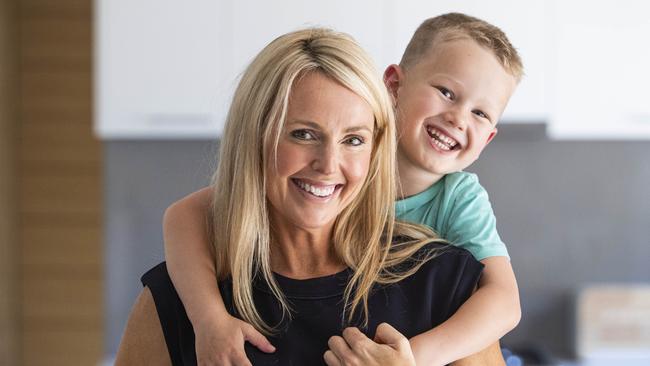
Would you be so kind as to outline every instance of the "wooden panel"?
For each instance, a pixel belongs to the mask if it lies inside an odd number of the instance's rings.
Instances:
[[[79,174],[63,176],[57,175],[53,175],[46,177],[39,175],[28,176],[23,172],[24,176],[31,178],[23,181],[21,185],[21,207],[20,212],[57,213],[93,213],[100,209],[100,205],[99,198],[100,194],[97,177],[83,175]]]
[[[28,109],[23,108],[21,119],[22,123],[30,125],[35,123],[46,124],[56,124],[59,126],[66,124],[85,124],[85,122],[79,122],[92,118],[92,112],[89,105],[72,101],[65,101],[65,104],[61,105],[51,102],[44,103],[40,105],[30,105]]]
[[[77,266],[68,266],[67,270],[63,268],[58,272],[33,266],[26,266],[26,272],[31,274],[23,280],[25,288],[23,292],[25,303],[22,310],[23,314],[23,328],[35,331],[40,329],[47,330],[94,330],[101,329],[101,300],[96,294],[98,289],[101,290],[101,283],[100,274],[92,270],[88,273]]]
[[[56,20],[67,19],[71,21],[90,21],[92,14],[92,1],[84,0],[21,0],[21,7],[23,12],[22,16],[27,19],[40,18],[47,20]],[[86,29],[88,32],[90,29]]]
[[[45,69],[50,70],[68,70],[72,69],[77,70],[90,71],[91,65],[91,54],[84,50],[79,50],[76,44],[64,45],[46,44],[33,44],[23,47],[22,53],[24,57],[23,62],[23,69],[27,71],[36,71]]]
[[[31,352],[25,352],[23,356],[23,365],[87,365],[91,366],[97,364],[96,358],[101,352],[101,343],[87,341],[101,338],[101,333],[97,330],[73,330],[69,329],[49,330],[37,329],[33,330],[29,329],[25,329],[23,333],[22,342],[25,348],[31,349]]]
[[[99,228],[102,224],[102,217],[101,213],[94,212],[92,213],[58,213],[54,214],[34,212],[22,212],[20,215],[20,236],[25,237],[25,231],[44,225],[51,227],[61,226],[74,228],[90,226]]]
[[[91,103],[92,98],[91,93],[90,74],[87,72],[68,72],[60,71],[51,73],[43,72],[23,72],[21,75],[21,87],[23,90],[23,95],[28,94],[30,99],[23,99],[21,105],[26,109],[43,106],[45,107],[60,106],[60,108],[72,108],[74,109],[83,108]],[[40,123],[47,123],[50,118],[46,118]],[[85,119],[89,120],[92,116],[88,115]],[[52,111],[56,112],[57,108]]]
[[[19,167],[20,190],[19,195],[21,276],[22,292],[22,357],[24,365],[96,365],[102,358],[103,315],[101,241],[101,145],[92,135],[92,0],[25,0],[20,2],[20,112],[22,119],[20,130]]]
[[[29,230],[24,231],[22,237],[24,244],[22,248],[24,265],[36,268],[44,268],[50,271],[69,270],[73,273],[79,271],[83,273],[97,275],[101,266],[101,259],[96,254],[96,239],[101,236],[101,232],[95,223],[85,227],[75,221],[75,225],[68,227],[60,225],[52,226],[51,224],[45,225],[32,224]]]
[[[34,45],[55,44],[66,44],[67,46],[78,44],[83,46],[90,43],[92,32],[90,19],[61,18],[47,17],[29,17],[24,8],[21,17],[21,41],[27,43]],[[82,49],[77,49],[81,52],[86,50]],[[58,57],[55,53],[54,57]],[[88,65],[83,66],[88,68]],[[92,50],[87,48],[88,51]]]
[[[100,207],[98,197],[100,193],[97,185],[97,178],[80,174],[64,176],[56,174],[47,177],[40,174],[29,176],[31,179],[23,181],[21,188],[21,212],[45,212],[49,213],[62,212],[91,213],[97,211]],[[26,175],[25,171],[21,172]]]
[[[16,286],[15,266],[16,258],[16,232],[15,181],[15,133],[17,124],[15,111],[16,97],[16,33],[15,29],[16,19],[15,3],[11,0],[0,0],[0,203],[0,259],[0,365],[13,365],[17,363],[17,339],[18,335],[17,330],[19,325],[16,321],[18,305]]]

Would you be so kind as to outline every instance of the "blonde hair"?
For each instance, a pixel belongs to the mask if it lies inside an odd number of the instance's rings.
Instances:
[[[523,75],[523,64],[517,51],[501,29],[483,20],[460,13],[448,13],[425,20],[416,30],[407,47],[400,62],[400,66],[406,69],[418,62],[436,43],[468,38],[491,51],[496,57],[507,72],[520,81]]]
[[[395,231],[393,200],[395,196],[395,151],[396,147],[393,112],[388,94],[370,58],[350,36],[327,29],[311,28],[286,34],[274,40],[259,53],[245,71],[234,95],[221,142],[219,164],[213,180],[214,195],[211,222],[214,260],[218,278],[232,277],[234,304],[240,316],[266,334],[274,332],[273,326],[265,323],[255,307],[252,294],[253,279],[258,275],[265,281],[282,306],[284,315],[290,315],[289,306],[273,277],[270,265],[270,244],[272,240],[265,190],[265,165],[277,158],[277,146],[286,117],[289,97],[293,86],[299,78],[310,72],[317,72],[339,83],[363,98],[372,109],[375,119],[373,149],[368,175],[359,193],[337,218],[334,226],[333,241],[336,254],[354,271],[344,295],[350,322],[355,309],[361,304],[367,321],[367,298],[374,283],[388,283],[397,281],[414,272],[394,272],[391,267],[407,259],[421,247],[429,242],[432,234],[414,225],[398,224]],[[391,239],[396,232],[420,238],[422,240],[391,248]]]

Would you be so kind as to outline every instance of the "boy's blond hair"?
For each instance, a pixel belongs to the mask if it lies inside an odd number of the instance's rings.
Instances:
[[[425,20],[416,30],[407,47],[400,62],[402,68],[407,69],[417,63],[436,43],[468,38],[493,52],[505,70],[519,81],[523,75],[523,65],[519,55],[502,30],[486,21],[460,13],[448,13]]]

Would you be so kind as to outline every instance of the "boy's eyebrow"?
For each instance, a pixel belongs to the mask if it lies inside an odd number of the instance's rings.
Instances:
[[[463,82],[447,74],[441,73],[440,73],[436,76],[444,78],[464,88],[465,86]]]
[[[321,130],[321,126],[318,124],[314,122],[306,120],[293,120],[288,123],[288,125],[299,124],[304,125],[310,128],[317,130]],[[347,128],[342,132],[348,133],[353,132],[357,132],[363,130],[364,130],[371,134],[373,133],[371,129],[366,126],[362,125],[357,125],[359,126],[352,126]]]

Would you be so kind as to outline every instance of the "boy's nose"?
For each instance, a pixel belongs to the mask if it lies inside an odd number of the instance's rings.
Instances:
[[[315,151],[316,155],[313,160],[311,168],[323,174],[331,174],[335,172],[337,168],[338,162],[338,153],[334,147],[326,145]]]
[[[448,111],[445,115],[445,121],[454,127],[461,130],[465,130],[467,123],[467,115],[459,108],[453,108]]]

